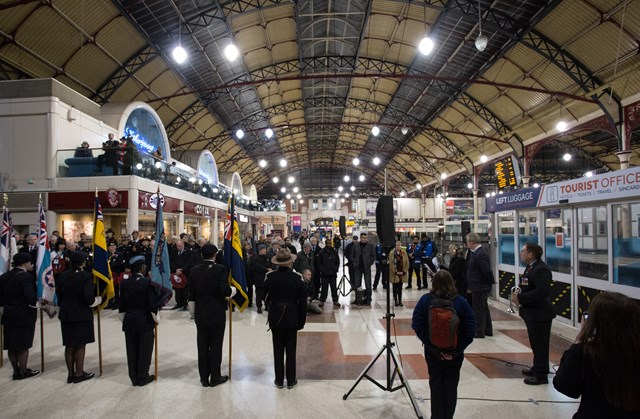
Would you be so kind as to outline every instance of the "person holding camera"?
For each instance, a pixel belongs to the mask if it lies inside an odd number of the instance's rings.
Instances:
[[[555,389],[572,398],[582,397],[579,407],[573,419],[600,418],[609,418],[628,419],[640,417],[640,399],[638,395],[638,379],[640,372],[640,306],[631,298],[616,292],[602,292],[593,299],[589,307],[589,313],[584,314],[582,328],[574,344],[564,353],[553,381]]]
[[[266,304],[269,308],[268,321],[272,335],[275,377],[274,384],[279,388],[283,388],[285,375],[287,379],[287,386],[290,390],[297,384],[296,371],[296,357],[297,331],[303,329],[306,322],[307,302],[307,295],[306,288],[299,274],[292,271],[292,267],[296,257],[286,248],[281,248],[270,261],[277,269],[266,274],[264,286],[266,295]],[[285,353],[286,355],[286,368],[285,365]]]

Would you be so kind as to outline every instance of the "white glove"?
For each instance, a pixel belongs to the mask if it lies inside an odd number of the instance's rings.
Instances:
[[[89,306],[93,308],[101,304],[102,302],[102,297],[100,296],[96,296],[94,299],[93,303]]]
[[[237,292],[237,290],[234,286],[230,286],[231,290],[231,293],[229,297],[228,298],[230,299],[234,297]]]
[[[43,307],[42,304],[42,303],[39,299],[36,303],[35,308],[40,309]]]
[[[118,318],[119,318],[122,323],[124,319],[126,313],[124,312],[119,312],[118,314]]]
[[[191,317],[193,317],[195,312],[195,301],[188,301],[188,307],[190,314]]]
[[[153,319],[156,324],[159,324],[160,319],[159,312],[157,313],[152,312],[150,313]]]

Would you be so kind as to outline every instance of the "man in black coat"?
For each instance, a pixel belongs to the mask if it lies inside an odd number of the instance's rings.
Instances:
[[[201,262],[199,256],[195,252],[188,248],[183,240],[177,240],[175,248],[169,253],[170,263],[170,267],[172,278],[172,283],[175,294],[176,305],[171,310],[181,309],[186,312],[187,308],[187,286],[190,272],[192,268]]]
[[[520,305],[519,312],[527,327],[530,344],[533,352],[533,367],[522,371],[527,376],[524,381],[526,384],[533,385],[547,384],[549,369],[549,345],[552,320],[555,316],[555,312],[549,296],[552,283],[552,273],[548,266],[540,259],[543,253],[542,247],[534,243],[524,243],[520,253],[520,259],[526,266],[524,273],[521,278],[520,284],[521,292],[512,294],[512,300],[516,305]]]
[[[325,246],[318,254],[318,265],[322,283],[322,287],[319,306],[322,307],[328,295],[329,286],[330,288],[334,307],[340,307],[340,303],[339,303],[336,283],[337,279],[337,274],[340,264],[340,259],[337,251],[333,248],[333,244],[331,240],[325,240]]]
[[[272,332],[272,340],[273,344],[275,377],[274,384],[279,388],[283,388],[286,374],[288,388],[292,388],[297,384],[296,371],[296,357],[297,331],[303,329],[306,321],[307,301],[306,288],[300,275],[291,270],[295,257],[287,248],[282,248],[271,260],[272,264],[278,267],[277,270],[267,273],[265,281],[265,292],[268,297],[267,303],[270,307],[268,318],[270,328]],[[286,369],[285,366],[285,352],[286,354]]]
[[[9,359],[13,368],[13,380],[20,380],[37,375],[40,371],[27,368],[28,354],[33,342],[37,314],[36,305],[37,301],[36,286],[30,271],[33,271],[34,265],[30,253],[28,251],[16,253],[13,257],[13,269],[0,276],[0,314],[4,328],[4,346],[1,350],[7,349]]]
[[[468,289],[472,295],[472,307],[477,321],[476,338],[483,338],[486,336],[493,336],[492,323],[488,303],[488,298],[494,283],[494,278],[488,253],[482,248],[480,238],[477,233],[469,233],[467,236],[467,245],[469,249],[467,256],[467,268],[466,273],[468,285]]]
[[[262,304],[264,300],[264,284],[265,276],[271,269],[271,262],[266,258],[267,248],[266,244],[259,244],[257,248],[258,249],[257,254],[254,254],[249,261],[249,271],[252,276],[252,281],[255,286],[256,294],[256,298],[255,302],[258,314],[262,314]]]
[[[371,304],[372,300],[371,266],[375,263],[376,255],[374,244],[368,242],[368,238],[367,233],[361,233],[360,238],[360,242],[353,245],[352,260],[355,265],[355,280],[353,284],[356,290],[360,289],[362,285],[362,280],[364,276],[364,283],[365,289],[364,300],[360,301],[356,300],[355,304],[367,306]],[[356,296],[359,292],[358,290]]]
[[[129,376],[134,386],[143,386],[155,380],[155,376],[149,374],[149,370],[154,342],[154,329],[156,325],[159,299],[156,291],[149,278],[144,276],[146,269],[145,260],[143,256],[138,255],[131,258],[129,264],[132,274],[122,282],[120,288],[119,315],[123,322],[122,329],[125,335],[127,357]]]
[[[189,274],[189,309],[196,323],[197,331],[198,364],[200,380],[203,387],[214,387],[225,382],[230,378],[226,375],[221,375],[220,369],[222,358],[222,350],[225,328],[225,310],[228,304],[228,299],[235,294],[236,289],[228,284],[228,272],[226,266],[214,263],[216,253],[218,249],[214,244],[205,244],[201,250],[204,262],[193,267]]]
[[[350,282],[352,287],[354,284],[356,272],[355,274],[355,263],[352,258],[353,252],[353,247],[357,244],[359,239],[357,235],[354,235],[349,243],[344,247],[343,251],[343,255],[348,268]]]

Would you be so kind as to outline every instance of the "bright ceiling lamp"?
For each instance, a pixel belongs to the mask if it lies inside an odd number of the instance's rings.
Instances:
[[[405,192],[403,191],[401,191],[400,194],[401,197],[404,197],[405,196]]]
[[[593,172],[591,171],[589,171],[585,173],[585,177],[591,177],[593,176]]]
[[[339,186],[338,189],[339,192],[342,192],[344,190],[343,186]]]
[[[288,199],[292,198],[291,197],[291,194],[287,194],[286,197]]]
[[[276,184],[279,182],[279,178],[276,176],[272,178],[273,183],[277,183]]]
[[[572,159],[572,155],[569,153],[565,153],[563,156],[563,160],[567,161],[567,162],[571,160]]]
[[[379,127],[375,126],[374,125],[371,131],[372,135],[374,136],[378,136],[380,132],[380,131]]]
[[[426,35],[420,42],[418,46],[419,51],[424,55],[428,55],[433,51],[434,47],[434,41]]]
[[[556,124],[556,128],[559,132],[563,132],[567,130],[568,126],[568,125],[565,121],[561,120]]]
[[[262,168],[265,168],[267,165],[267,161],[263,159],[262,158],[259,162],[259,166]]]
[[[280,166],[284,168],[285,167],[287,166],[287,162],[284,158],[279,161]]]
[[[362,182],[366,181],[365,180],[365,176],[364,175],[360,175],[359,177],[359,181]]]
[[[271,139],[273,137],[274,133],[272,129],[271,128],[267,128],[265,131],[265,136],[269,139]]]
[[[300,198],[301,200],[302,196],[301,194],[297,194],[296,196],[299,200]]]
[[[345,193],[345,198],[349,198],[350,194],[349,193]]]
[[[185,62],[188,56],[188,55],[185,49],[180,45],[179,45],[174,48],[172,52],[172,56],[175,62],[179,64],[181,64]]]
[[[488,161],[488,157],[487,156],[483,154],[484,155],[481,155],[480,159],[482,163],[486,163]]]
[[[293,176],[289,176],[287,180],[289,184],[290,183],[291,184],[295,182],[295,177]]]
[[[355,191],[355,186],[352,185],[350,188],[350,189],[352,192]]]
[[[416,189],[420,190],[422,189],[422,185],[420,183],[416,183],[415,188],[416,186]]]
[[[244,131],[242,129],[238,129],[235,134],[238,139],[242,139],[244,136]]]
[[[484,35],[482,33],[482,18],[481,5],[480,0],[478,0],[478,4],[479,24],[479,32],[478,36],[475,41],[475,45],[477,50],[481,52],[485,50],[488,44],[488,38]]]
[[[374,157],[372,161],[375,166],[379,165],[381,161],[379,157]]]
[[[286,191],[286,186],[285,188],[284,186],[280,189],[282,193],[285,193]]]
[[[404,125],[401,129],[401,133],[404,135],[405,135],[409,132],[409,128],[405,126]]]
[[[355,157],[357,158],[354,158],[352,162],[354,166],[358,166],[360,163],[360,162],[359,158]]]
[[[337,194],[336,192],[334,195],[335,198],[338,198],[339,196],[338,192]]]
[[[293,188],[293,192],[296,193],[300,192],[299,191],[299,189],[297,186]]]
[[[472,183],[468,183],[467,186],[468,189],[472,189],[473,188],[473,184]]]
[[[344,179],[345,182],[349,182],[350,181],[350,177],[347,175],[345,175],[343,179]]]
[[[447,174],[446,173],[442,173],[440,176],[442,180],[445,180],[447,178]]]
[[[239,55],[239,51],[237,47],[233,44],[229,44],[224,50],[224,54],[227,59],[232,62],[236,60],[237,59]]]

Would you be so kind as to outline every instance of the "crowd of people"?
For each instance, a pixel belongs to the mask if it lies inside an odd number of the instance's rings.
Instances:
[[[466,236],[466,250],[457,244],[449,245],[449,265],[434,260],[420,273],[426,263],[414,264],[418,255],[437,251],[434,245],[415,237],[412,244],[405,249],[399,240],[391,250],[372,245],[363,232],[342,249],[350,269],[352,285],[360,292],[361,305],[371,301],[371,285],[371,267],[378,262],[383,287],[392,287],[394,306],[403,307],[402,290],[411,280],[411,273],[416,272],[419,288],[430,288],[419,300],[413,312],[412,327],[423,345],[431,392],[432,418],[453,418],[457,401],[457,389],[465,350],[474,339],[493,336],[493,331],[487,303],[489,290],[495,281],[478,234],[471,233]],[[265,306],[273,346],[275,386],[292,388],[297,384],[296,365],[297,332],[305,327],[307,315],[321,312],[330,292],[333,305],[339,307],[336,280],[341,263],[333,240],[325,240],[322,247],[317,237],[305,237],[299,253],[289,238],[267,235],[256,239],[248,232],[242,240],[249,303],[260,314]],[[640,371],[640,363],[635,355],[640,348],[640,305],[622,294],[603,292],[593,300],[576,343],[565,352],[552,384],[569,397],[583,397],[575,418],[607,417],[636,418],[640,408],[633,384]],[[196,240],[185,233],[169,240],[171,278],[176,304],[172,309],[189,311],[197,329],[198,369],[203,387],[213,387],[227,382],[228,376],[221,374],[222,350],[229,301],[238,291],[228,282],[228,271],[216,246],[204,239]],[[106,233],[110,264],[117,292],[109,307],[119,311],[125,336],[129,375],[133,386],[145,386],[156,379],[149,372],[155,329],[166,294],[147,276],[154,239],[134,232],[117,242],[110,228]],[[96,295],[91,274],[91,237],[82,236],[76,241],[66,241],[53,231],[51,257],[60,309],[59,313],[68,383],[78,383],[91,379],[94,373],[84,371],[85,345],[94,342],[93,308],[103,303]],[[28,353],[33,341],[38,304],[33,269],[37,254],[37,236],[30,235],[19,241],[19,252],[13,256],[13,269],[0,277],[0,303],[6,348],[13,368],[13,380],[20,380],[38,375],[39,371],[28,368]],[[549,297],[553,274],[542,259],[542,247],[534,243],[524,243],[519,258],[525,268],[520,280],[520,290],[511,297],[525,323],[533,353],[533,366],[522,370],[525,385],[548,384],[551,321],[555,316]],[[444,339],[439,318],[444,313],[456,313],[446,320],[455,325],[455,334]]]

